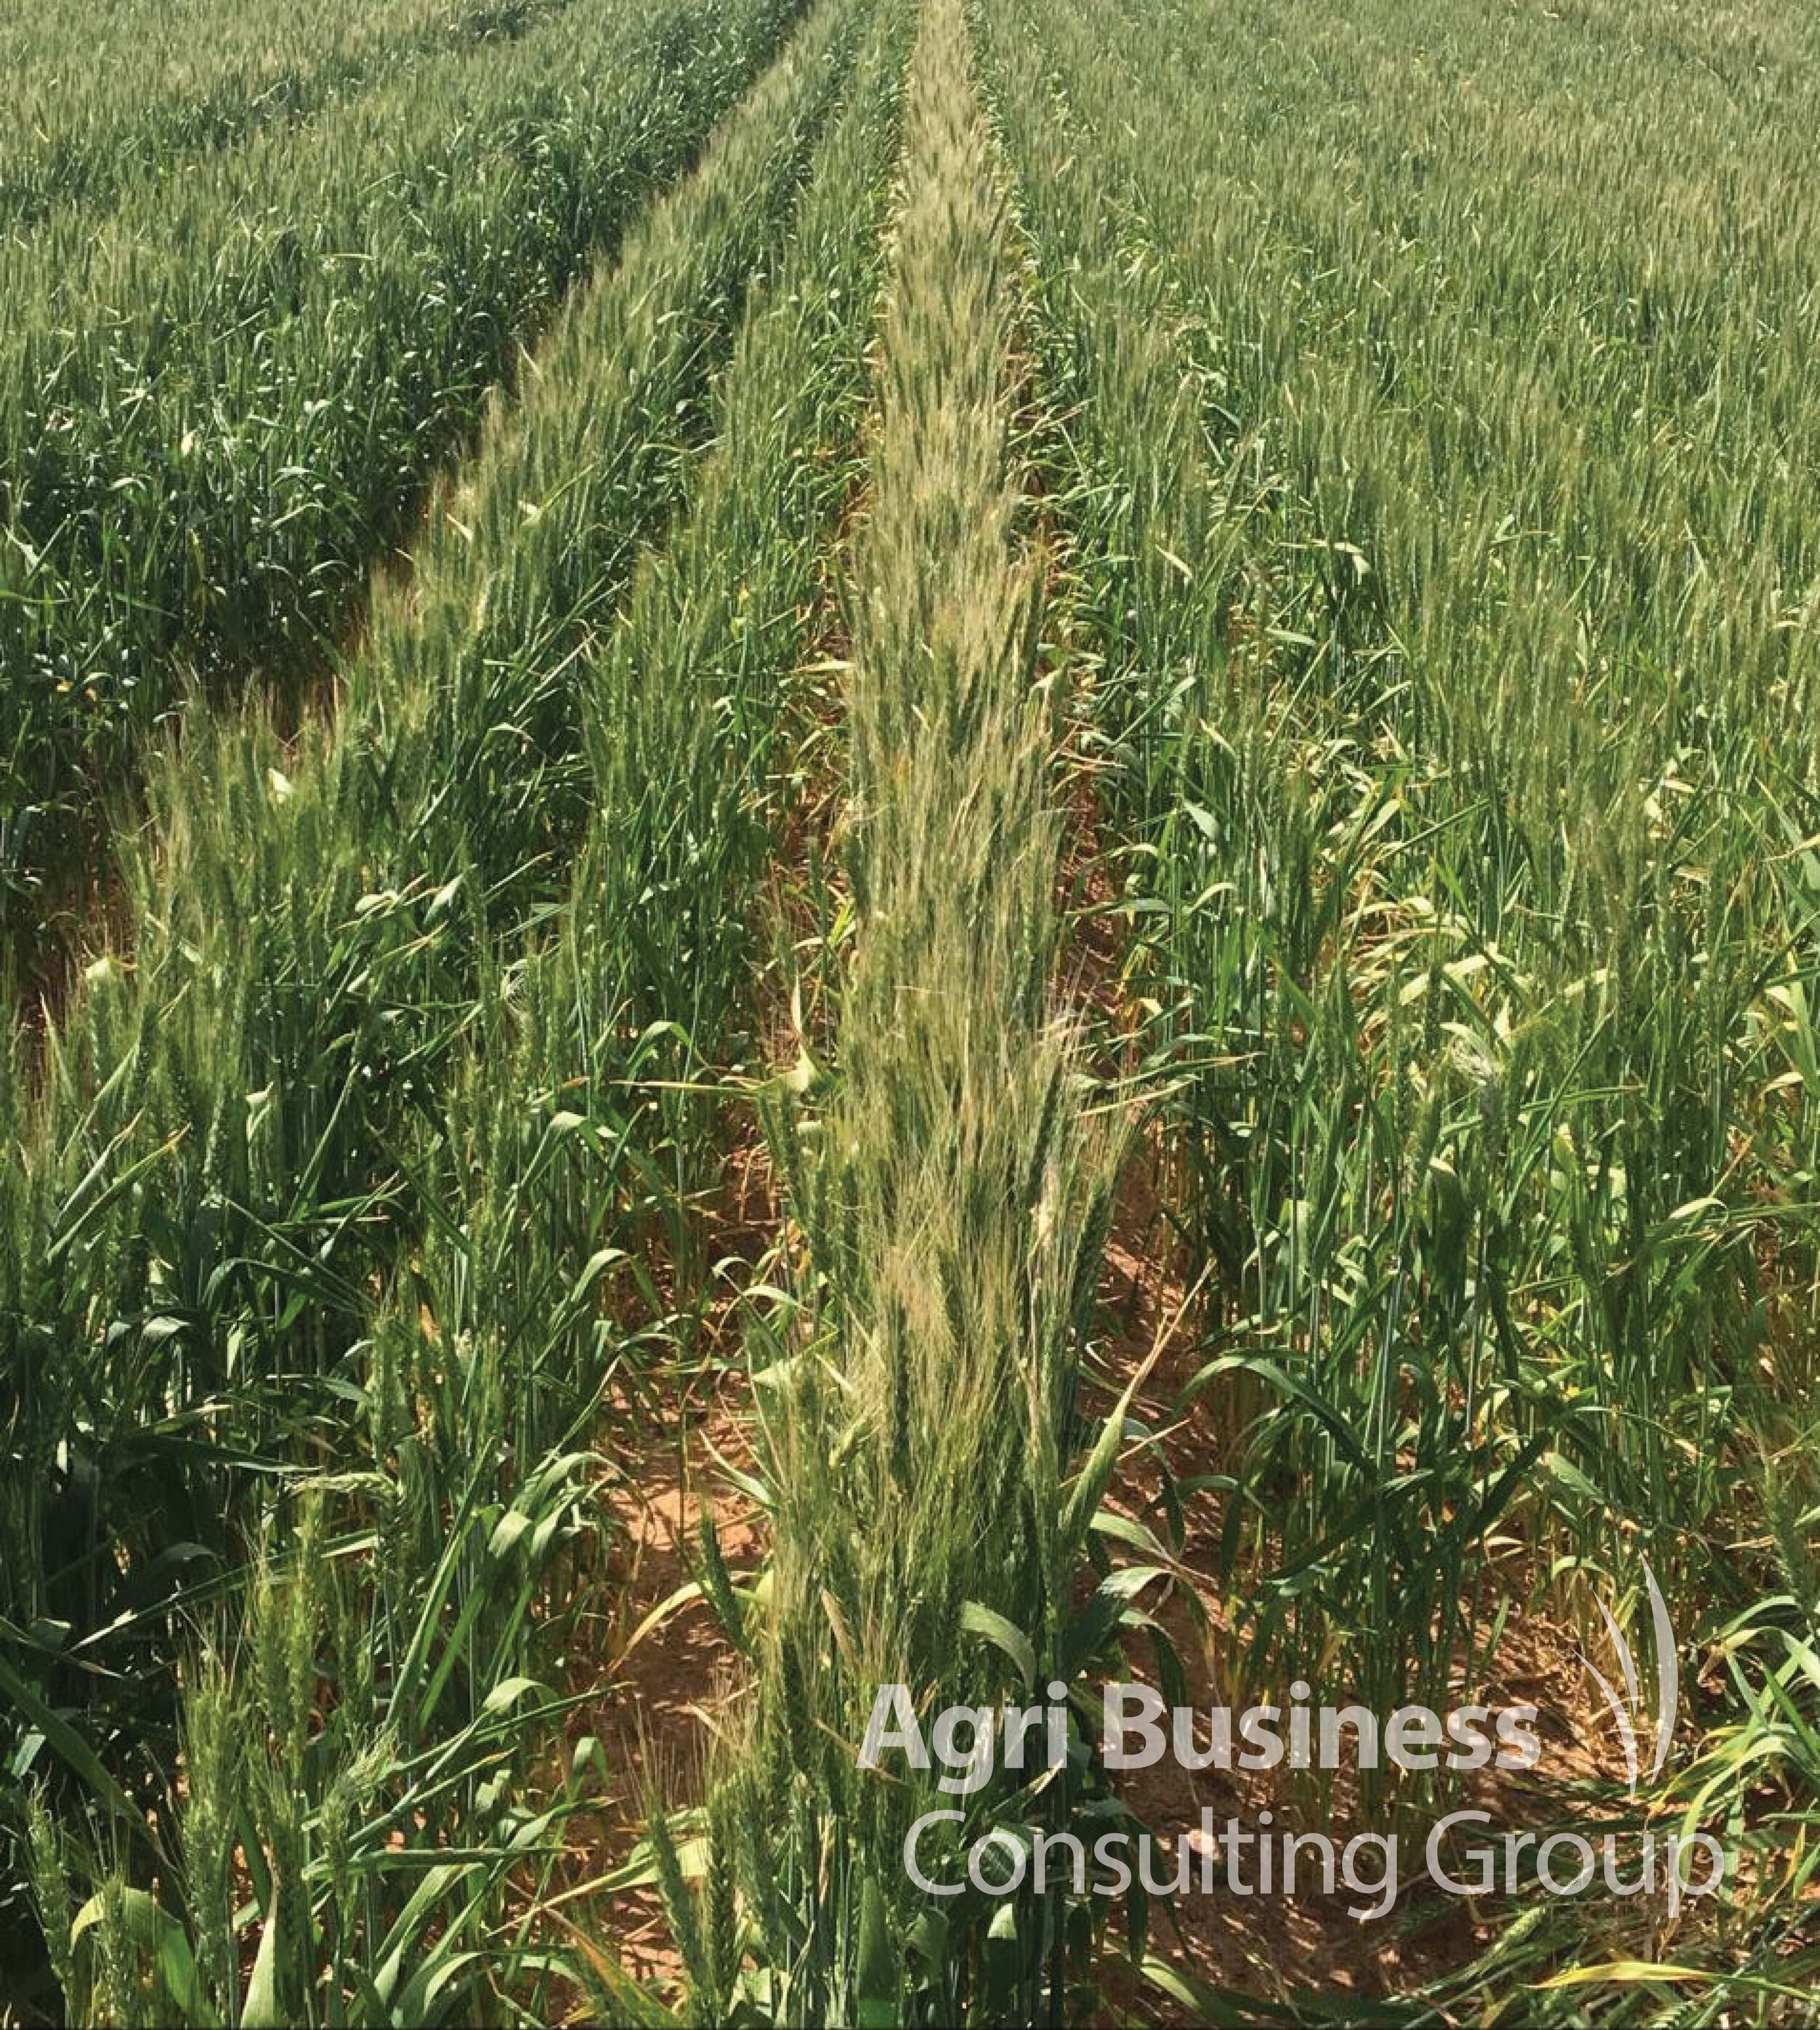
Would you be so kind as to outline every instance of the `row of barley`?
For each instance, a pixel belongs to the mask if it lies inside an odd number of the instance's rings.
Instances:
[[[1734,1919],[1669,1931],[1655,1907],[1554,1908],[1449,1991],[1458,2006],[1510,1995],[1530,1968],[1608,1961],[1610,2020],[1677,1999],[1691,2021],[1776,2019],[1801,1985],[1777,1890],[1804,1876],[1800,1824],[1814,1793],[1815,1445],[1807,1409],[1815,1282],[1812,657],[1816,521],[1799,471],[1820,407],[1790,256],[1807,227],[1785,139],[1811,115],[1801,21],[1586,6],[1536,24],[1456,8],[1202,11],[1088,0],[985,9],[994,98],[1037,250],[1044,359],[1072,426],[1054,477],[1075,540],[1073,597],[1101,664],[1082,722],[1132,931],[1129,992],[1153,1009],[1165,1193],[1211,1293],[1200,1375],[1184,1397],[1232,1510],[1206,1556],[1222,1595],[1220,1678],[1237,1704],[1301,1675],[1391,1708],[1521,1682],[1525,1621],[1566,1623],[1592,1648],[1597,1597],[1634,1597],[1646,1556],[1676,1603],[1683,1648],[1732,1660],[1653,1809],[1740,1830],[1754,1768],[1783,1804],[1741,1839],[1759,1883]]]
[[[251,10],[227,0],[76,0],[50,17],[41,10],[14,9],[0,25],[0,68],[9,80],[6,126],[0,132],[0,211],[13,234],[28,233],[54,214],[81,208],[92,214],[217,151],[232,148],[266,127],[292,125],[425,58],[464,43],[514,38],[570,0],[406,0],[377,14],[351,0],[283,0]]]
[[[647,15],[604,0],[540,12],[514,41],[464,39],[384,67],[303,124],[252,134],[174,177],[139,179],[98,220],[80,207],[0,244],[0,972],[18,984],[55,969],[39,955],[46,923],[84,906],[116,835],[136,823],[132,777],[149,736],[174,729],[195,692],[228,699],[247,677],[308,694],[357,633],[370,573],[409,529],[432,474],[466,441],[569,290],[615,247],[651,195],[681,174],[794,15],[784,0],[709,10],[687,0]]]
[[[19,1034],[0,1084],[0,1957],[43,1963],[72,2017],[119,2022],[662,2020],[618,1969],[589,1876],[612,1524],[604,1496],[737,1321],[749,1359],[761,1574],[730,1574],[711,1521],[699,1589],[741,1660],[698,1805],[656,1800],[642,1867],[661,1891],[696,2021],[1039,2023],[1123,2006],[1108,1999],[1105,1900],[1038,1887],[1040,1842],[1130,1826],[1093,1752],[1093,1679],[1183,1662],[1140,1604],[1197,1578],[1208,1653],[1187,1660],[1224,1702],[1280,1697],[1294,1679],[1386,1713],[1532,1686],[1536,1619],[1586,1642],[1648,1560],[1670,1588],[1688,1671],[1686,1738],[1656,1787],[1625,1805],[1581,1775],[1552,1797],[1562,1824],[1721,1827],[1743,1865],[1729,1904],[1553,1901],[1393,2006],[1410,2021],[1796,2021],[1814,1976],[1815,526],[1803,474],[1819,416],[1802,266],[1811,24],[1782,0],[1747,9],[1601,1],[1494,18],[1459,0],[690,0],[409,9],[321,47],[230,38],[195,88],[0,159],[32,215],[0,252],[0,873],[41,914],[97,784],[140,767],[142,736],[186,716],[118,831],[113,926],[54,1019]],[[1091,1385],[1108,1225],[1122,1173],[1158,1206],[1188,1309],[1152,1516],[1108,1505],[1121,1449],[1150,1434]],[[942,1708],[1054,1708],[1067,1751],[961,1794],[859,1750],[882,1686]],[[1065,997],[1058,750],[1083,758],[1120,975],[1098,1015]],[[841,757],[838,876],[793,946],[772,923],[788,805]],[[756,1097],[782,1231],[756,1272],[715,1257],[714,1194]],[[1420,1832],[1450,1791],[1287,1776],[1279,1803]],[[317,678],[303,715],[191,679]],[[1134,1134],[1098,1016],[1116,1017],[1150,1104]],[[407,569],[369,579],[446,453]],[[771,1012],[793,987],[802,1054],[776,1076]],[[841,677],[841,723],[804,734],[818,673]],[[1320,1969],[1272,1974],[1282,2006],[1317,2009]],[[175,203],[132,159],[188,151]]]
[[[334,716],[288,747],[254,714],[228,714],[162,768],[131,890],[131,950],[98,960],[35,1073],[22,1054],[8,1093],[6,1323],[9,1746],[32,1836],[10,1849],[69,2009],[83,2020],[351,2022],[546,2014],[580,1986],[597,2013],[635,2006],[585,1952],[559,1950],[538,1917],[600,1782],[620,1780],[568,1716],[590,1697],[611,1529],[603,1477],[690,1345],[644,1266],[667,1238],[679,1257],[721,1140],[700,1073],[739,1050],[774,743],[856,422],[903,27],[842,3],[816,11],[678,188],[572,308],[419,550],[411,582],[384,594]]]

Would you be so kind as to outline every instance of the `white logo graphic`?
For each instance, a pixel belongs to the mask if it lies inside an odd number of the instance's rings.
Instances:
[[[1651,1611],[1657,1684],[1655,1757],[1649,1773],[1651,1783],[1659,1776],[1672,1747],[1678,1708],[1678,1664],[1673,1631],[1664,1599],[1647,1560],[1643,1565]],[[1630,1795],[1635,1797],[1640,1781],[1636,1723],[1644,1709],[1632,1650],[1603,1600],[1598,1604],[1619,1660],[1626,1696],[1621,1702],[1614,1686],[1582,1653],[1582,1661],[1605,1695],[1616,1722],[1625,1752]]]
[[[888,1750],[932,1778],[902,1847],[906,1877],[925,1896],[1009,1896],[1022,1891],[1124,1898],[1137,1882],[1147,1895],[1262,1897],[1352,1892],[1348,1913],[1361,1921],[1383,1918],[1397,1907],[1406,1856],[1398,1833],[1357,1831],[1343,1838],[1317,1827],[1276,1824],[1273,1809],[1216,1824],[1213,1806],[1202,1807],[1198,1825],[1158,1837],[1135,1817],[1094,1837],[1087,1824],[1047,1831],[1022,1820],[1021,1801],[1042,1786],[1034,1771],[1060,1769],[1093,1707],[1084,1691],[1059,1679],[1047,1682],[1047,1707],[1004,1703],[944,1708],[926,1733],[928,1712],[904,1682],[880,1685],[858,1760],[861,1769],[878,1769]],[[1400,1707],[1385,1720],[1359,1704],[1313,1705],[1315,1688],[1300,1678],[1287,1686],[1287,1705],[1267,1701],[1246,1708],[1169,1706],[1153,1686],[1106,1681],[1098,1690],[1098,1749],[1108,1772],[1151,1768],[1170,1759],[1183,1772],[1392,1767],[1401,1771],[1534,1769],[1543,1758],[1536,1706]],[[1425,1879],[1448,1896],[1515,1898],[1537,1887],[1553,1897],[1577,1897],[1598,1879],[1613,1898],[1664,1892],[1671,1921],[1688,1900],[1715,1894],[1724,1884],[1729,1857],[1714,1834],[1677,1828],[1661,1839],[1651,1824],[1538,1832],[1501,1831],[1488,1810],[1464,1808],[1435,1821],[1421,1849]],[[1599,1609],[1616,1653],[1622,1691],[1582,1654],[1617,1723],[1632,1798],[1642,1783],[1638,1733],[1650,1721],[1631,1645],[1603,1601]],[[1660,1778],[1673,1747],[1679,1705],[1678,1650],[1666,1601],[1645,1560],[1656,1679],[1651,1785]],[[1005,1802],[963,1811],[956,1802],[997,1785]],[[923,1841],[944,1824],[957,1830]],[[965,1846],[965,1879],[955,1874]]]

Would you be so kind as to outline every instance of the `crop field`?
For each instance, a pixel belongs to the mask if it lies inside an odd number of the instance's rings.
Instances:
[[[1820,2024],[1820,14],[1781,0],[73,0],[0,18],[0,2027],[474,2024],[1771,2026]]]

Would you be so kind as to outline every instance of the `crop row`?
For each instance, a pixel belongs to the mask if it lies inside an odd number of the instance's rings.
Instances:
[[[1051,392],[1075,416],[1064,470],[1079,608],[1102,657],[1086,727],[1132,930],[1130,990],[1152,1005],[1173,1208],[1216,1292],[1192,1405],[1233,1509],[1216,1555],[1242,1602],[1237,1649],[1257,1676],[1324,1673],[1386,1709],[1493,1671],[1508,1597],[1573,1622],[1648,1555],[1685,1621],[1751,1653],[1684,1783],[1717,1812],[1747,1751],[1776,1760],[1800,1795],[1820,1772],[1766,1714],[1807,1667],[1785,1649],[1805,1564],[1788,1521],[1816,1493],[1800,1316],[1813,1275],[1815,1156],[1814,754],[1781,716],[1811,685],[1812,500],[1779,455],[1820,420],[1811,364],[1779,306],[1795,288],[1777,199],[1792,158],[1740,122],[1800,117],[1798,75],[1746,70],[1720,90],[1701,24],[1587,10],[1536,40],[1450,7],[1271,17],[1302,64],[1238,28],[1217,65],[1187,30],[1200,10],[1083,2],[986,9],[997,104],[1038,254]],[[1766,1902],[1751,1948],[1706,1991],[1718,2010],[1774,1966],[1780,1920]],[[1589,1935],[1549,1926],[1525,1950],[1598,1958]],[[1547,177],[1590,158],[1601,201],[1571,199]],[[1719,1555],[1757,1517],[1760,1558]],[[1731,182],[1734,137],[1768,180]],[[1685,119],[1655,122],[1655,91],[1683,94]]]
[[[23,9],[0,24],[0,70],[9,80],[6,124],[0,132],[0,214],[15,236],[60,209],[107,202],[136,182],[165,184],[194,158],[234,144],[262,127],[303,121],[327,104],[446,47],[517,35],[565,0],[406,0],[377,14],[344,0],[325,7],[317,0],[291,0],[251,10],[219,0],[160,0],[160,5],[79,3],[54,17]]]
[[[1041,578],[1012,441],[1019,265],[957,0],[927,6],[908,92],[904,172],[880,339],[870,488],[849,564],[844,842],[852,928],[829,1065],[808,1058],[767,1097],[770,1151],[789,1194],[783,1282],[748,1325],[769,1554],[762,1588],[736,1595],[708,1545],[705,1579],[757,1679],[752,1719],[710,1772],[700,1894],[687,1887],[668,1820],[653,1823],[651,1846],[699,2017],[814,2023],[1060,2021],[1090,1963],[1093,1917],[1062,1896],[965,1894],[937,1905],[904,1868],[905,1832],[927,1812],[953,1805],[927,1771],[854,1766],[879,1686],[907,1684],[920,1709],[984,1703],[1084,1671],[1118,1614],[1120,1594],[1076,1587],[1123,1420],[1098,1440],[1075,1400],[1119,1139],[1087,1114],[1074,1036],[1050,1016],[1060,828],[1049,779],[1053,701],[1035,654]],[[1033,1797],[1016,1778],[967,1799],[968,1824],[925,1845],[928,1865],[956,1875],[960,1846],[992,1832],[1017,1847],[1033,1810],[1068,1827],[1092,1794],[1091,1774],[1070,1767]]]
[[[128,2021],[239,2012],[255,1932],[257,2011],[302,2021],[414,2019],[444,1989],[545,1994],[553,1965],[500,1923],[507,1880],[547,1884],[598,1753],[541,1799],[527,1787],[530,1754],[559,1716],[561,1653],[603,1524],[591,1483],[602,1389],[642,1357],[608,1298],[629,1245],[682,1214],[689,1126],[634,1085],[656,1047],[626,1006],[630,920],[604,884],[642,882],[646,932],[737,946],[747,928],[767,726],[775,726],[855,417],[903,32],[886,21],[854,67],[864,9],[821,9],[605,278],[578,299],[420,550],[412,582],[383,599],[334,722],[288,749],[253,715],[206,729],[160,772],[151,842],[135,857],[133,968],[101,961],[58,1036],[42,1095],[21,1076],[9,1102],[24,1158],[6,1177],[20,1266],[5,1292],[11,1431],[5,1513],[14,1542],[77,1547],[79,1556],[8,1559],[33,1595],[8,1599],[8,1688],[61,1722],[19,1765],[37,1790],[31,1871],[54,1971],[74,2009]],[[501,720],[482,795],[468,799],[429,741],[473,683],[543,730],[535,746]],[[646,760],[639,779],[580,784],[588,720],[620,728]],[[563,857],[537,855],[550,822],[527,790],[555,760],[574,792]],[[672,847],[662,823],[692,802],[737,850],[711,864]],[[151,1925],[167,1942],[152,1988],[136,1998],[121,1981]],[[332,1723],[313,1730],[295,1659],[336,1683]],[[70,1697],[84,1656],[119,1670],[112,1692]],[[233,1846],[254,1860],[251,1907],[225,1900]],[[84,1797],[115,1831],[98,1850],[73,1836]],[[675,675],[702,695],[646,688],[645,671],[687,649]],[[221,1640],[188,1661],[180,1615],[219,1627]],[[479,871],[530,839],[508,893]],[[269,1553],[247,1568],[236,1541],[263,1522]],[[169,1789],[178,1738],[189,1775],[180,1802]],[[486,627],[495,600],[515,648]],[[638,552],[681,509],[670,542]]]
[[[275,134],[210,160],[179,189],[140,192],[74,252],[56,222],[0,260],[0,285],[13,312],[0,355],[0,874],[16,888],[70,868],[96,798],[194,682],[318,670],[351,619],[370,564],[403,527],[436,461],[462,439],[566,288],[618,234],[651,189],[676,175],[789,17],[786,0],[707,11],[688,0],[649,17],[607,0],[584,0],[511,43],[448,54],[351,101],[295,137]]]

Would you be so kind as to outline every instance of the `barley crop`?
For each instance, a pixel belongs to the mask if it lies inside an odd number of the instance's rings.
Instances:
[[[1812,2021],[1819,1727],[1820,793],[1814,20],[1791,3],[1278,0],[72,0],[0,19],[0,964],[17,1018],[0,1054],[0,2024],[1382,2023],[1781,2026]],[[1176,1706],[1534,1714],[1538,1762],[1121,1764],[1103,1730],[1105,1682],[1139,1677]],[[1483,1808],[1509,1874],[1465,1898],[1411,1875],[1384,1918],[1308,1887],[1248,1894],[1229,1834],[1187,1833],[1202,1808],[1421,1853],[1447,1815]],[[1675,1837],[1726,1857],[1722,1894],[1554,1883],[1549,1853]],[[886,1687],[918,1720],[1044,1744],[1020,1765],[862,1752]],[[1055,1857],[1154,1833],[1161,1861],[1091,1886]]]

